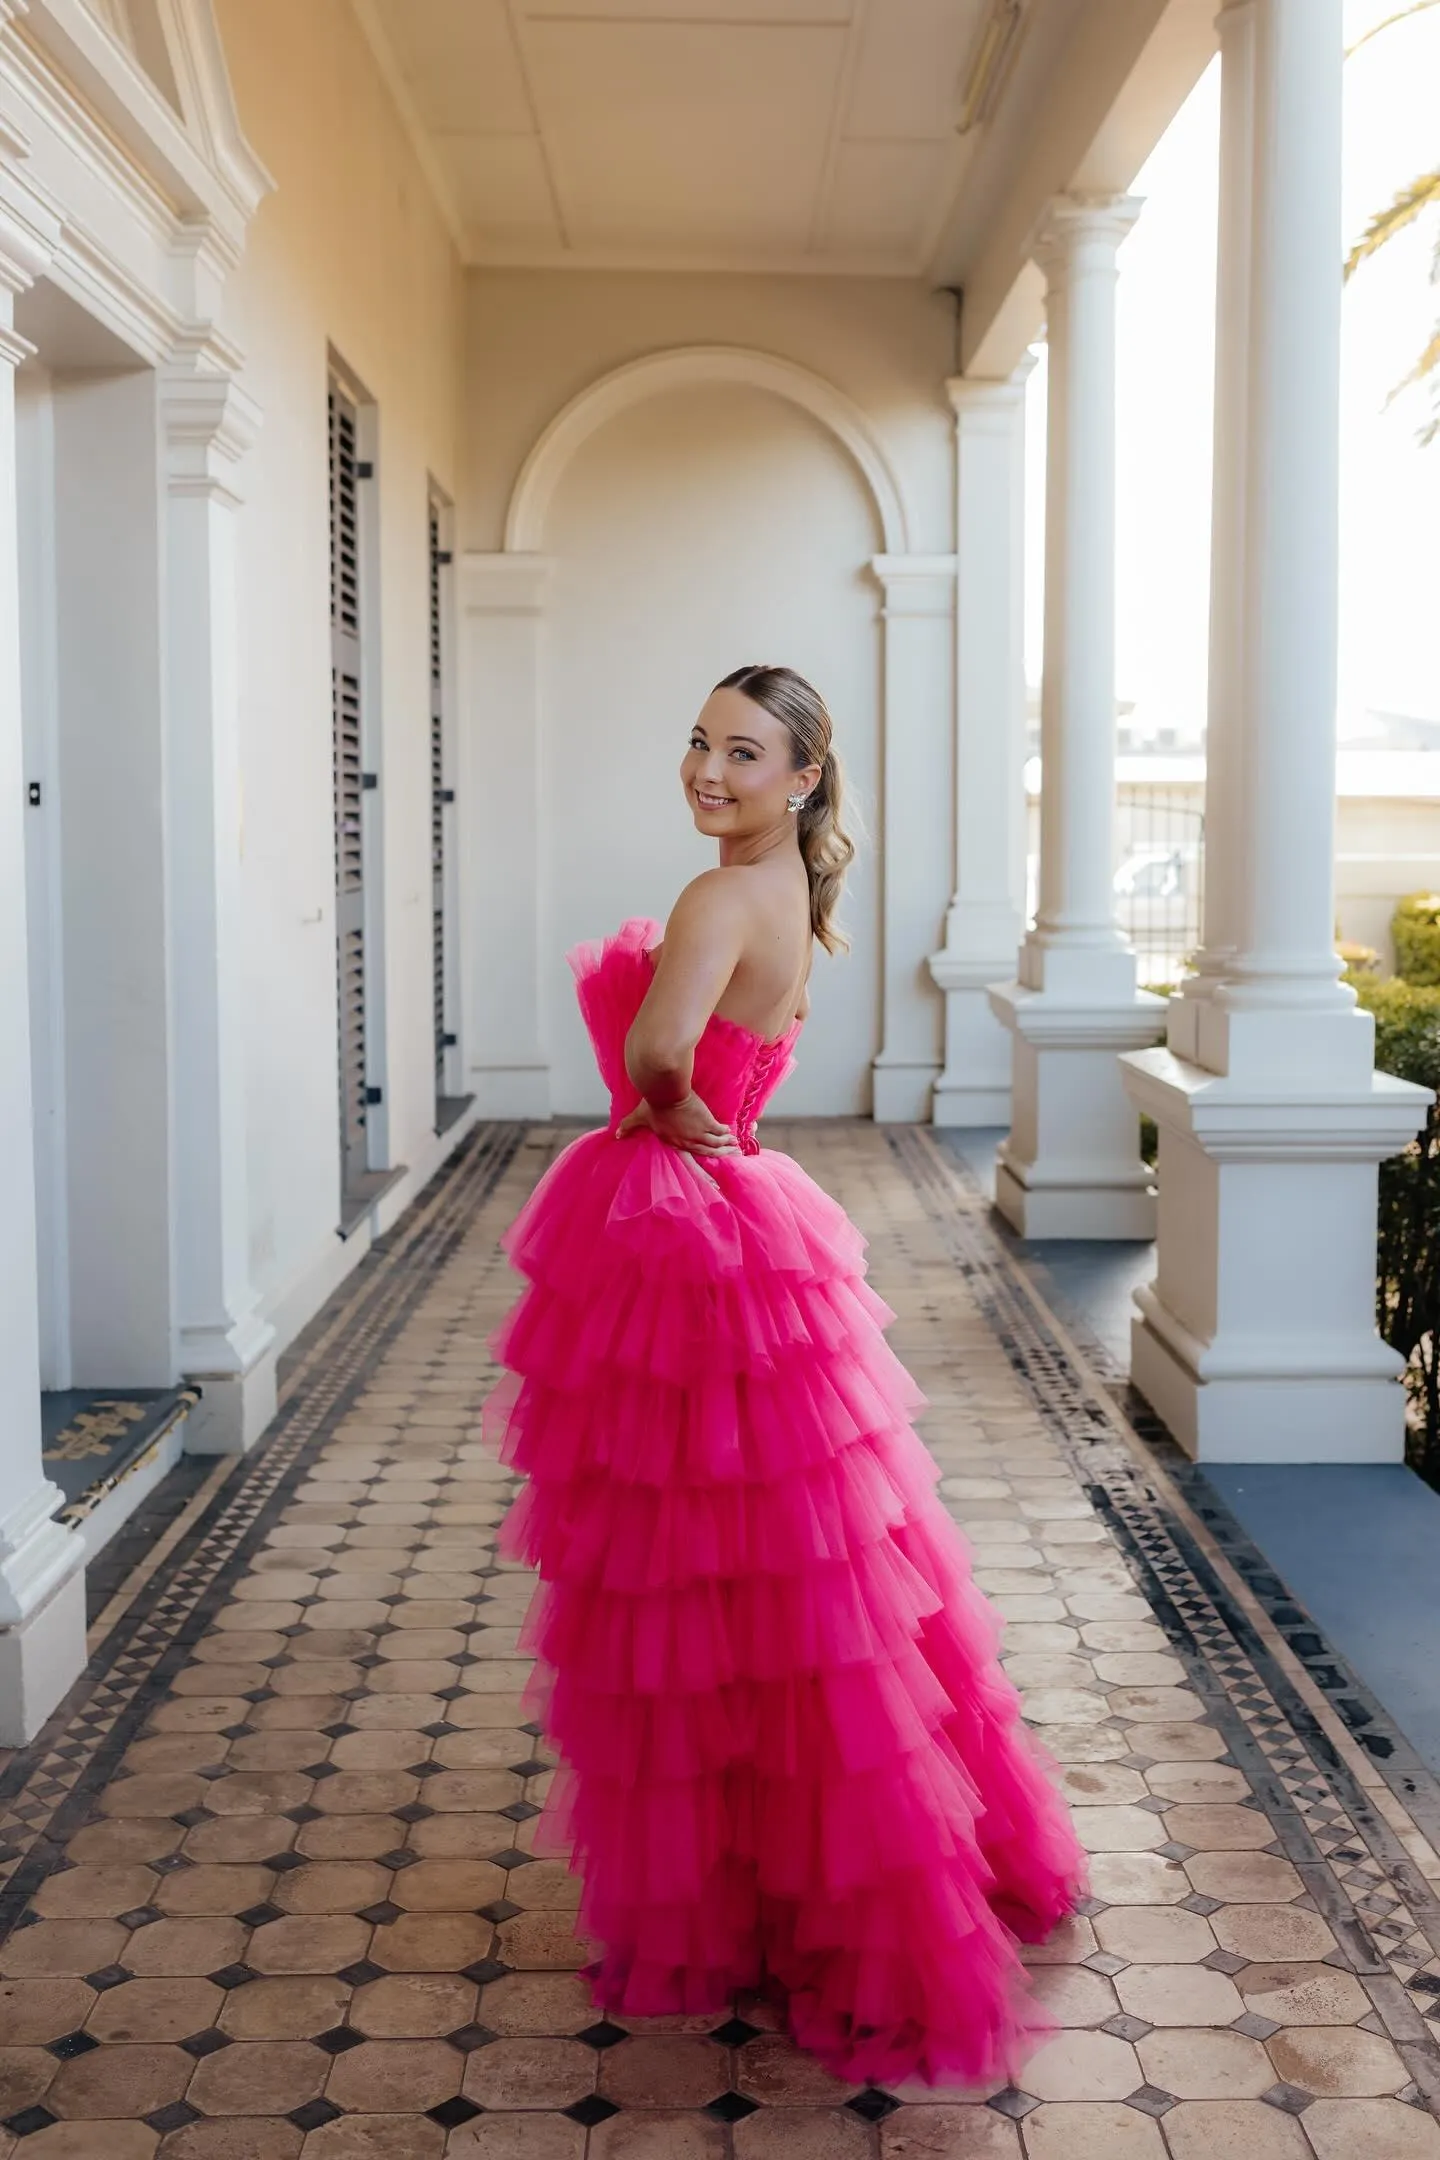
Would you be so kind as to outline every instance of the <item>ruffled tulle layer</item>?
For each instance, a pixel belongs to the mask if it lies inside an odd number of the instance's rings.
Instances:
[[[643,2015],[716,2010],[752,1987],[780,1993],[797,2041],[850,2079],[973,2082],[1009,2075],[1038,2022],[1025,1997],[1016,1940],[1042,1938],[1074,1905],[1082,1878],[1078,1846],[997,1660],[998,1624],[970,1581],[961,1542],[935,1494],[935,1467],[910,1427],[922,1399],[880,1332],[891,1315],[863,1280],[863,1241],[845,1216],[787,1157],[771,1153],[701,1165],[646,1136],[622,1142],[603,1132],[580,1139],[558,1159],[511,1230],[507,1250],[529,1284],[494,1342],[509,1374],[486,1410],[501,1455],[528,1479],[503,1531],[507,1550],[535,1565],[543,1579],[523,1639],[538,1661],[530,1700],[564,1757],[541,1831],[546,1850],[570,1849],[585,1878],[579,1926],[600,1948],[595,1993],[606,2007]]]

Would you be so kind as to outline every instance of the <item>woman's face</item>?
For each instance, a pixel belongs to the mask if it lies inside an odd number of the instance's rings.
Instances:
[[[715,838],[742,838],[765,833],[788,817],[788,796],[807,793],[819,782],[820,767],[793,768],[790,734],[782,723],[735,688],[720,688],[710,695],[692,731],[690,746],[681,767],[681,777],[698,831]]]

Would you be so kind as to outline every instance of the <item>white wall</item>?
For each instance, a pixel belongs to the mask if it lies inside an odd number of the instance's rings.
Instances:
[[[549,1108],[594,1114],[603,1101],[577,1015],[563,951],[638,912],[664,918],[680,886],[713,858],[691,828],[675,775],[692,719],[716,679],[746,660],[783,661],[811,675],[829,701],[868,833],[844,911],[854,955],[817,964],[812,1020],[783,1106],[793,1114],[851,1114],[871,1108],[870,1063],[882,1045],[880,958],[882,695],[882,592],[868,565],[884,549],[944,555],[953,547],[953,445],[944,385],[954,357],[951,302],[902,282],[483,272],[469,278],[467,380],[469,441],[459,518],[464,547],[491,561],[504,544],[507,513],[526,455],[562,408],[616,368],[645,356],[697,346],[740,346],[803,367],[849,403],[893,477],[907,530],[885,535],[872,489],[834,431],[785,397],[739,382],[662,387],[590,434],[562,473],[539,537],[547,564],[539,652],[541,757],[533,781],[538,813],[539,1055],[551,1064]],[[472,790],[528,788],[505,749],[512,662],[515,619],[490,617],[472,646],[466,713]],[[939,1002],[922,964],[938,943],[954,871],[944,834],[935,848],[928,833],[913,862],[894,852],[899,873],[917,883],[925,947],[908,956],[901,996],[925,1000],[938,1055]],[[507,896],[528,869],[510,830],[496,837],[509,856],[503,878],[472,862],[473,968],[483,970],[507,919]],[[952,802],[949,669],[940,668],[926,710],[902,709],[891,722],[933,744],[934,800]],[[532,1056],[530,1022],[513,1025],[482,984],[473,1054],[481,1065]],[[906,804],[892,806],[903,838]]]
[[[681,885],[715,860],[714,846],[696,835],[675,774],[696,712],[715,680],[746,660],[780,660],[811,676],[831,703],[839,744],[872,827],[878,775],[878,587],[861,567],[881,546],[872,503],[845,451],[808,415],[762,391],[714,385],[662,395],[607,424],[572,461],[552,510],[553,592],[542,796],[549,818],[542,916],[547,1018],[557,1112],[598,1111],[605,1102],[578,1018],[563,951],[637,913],[664,918]],[[875,862],[868,848],[844,905],[853,955],[818,965],[800,1073],[789,1083],[785,1107],[798,1115],[868,1111],[870,1062],[880,1047]]]
[[[347,0],[219,0],[217,11],[243,128],[275,180],[225,292],[225,324],[245,353],[245,385],[264,411],[258,442],[244,464],[239,546],[245,889],[249,953],[249,1143],[252,1277],[283,1334],[305,1318],[340,1264],[337,1111],[326,421],[327,360],[333,348],[376,403],[381,860],[370,865],[386,894],[385,951],[371,956],[372,984],[384,992],[383,1076],[390,1162],[427,1172],[436,1155],[430,990],[427,497],[430,478],[456,493],[461,275],[453,247]]]

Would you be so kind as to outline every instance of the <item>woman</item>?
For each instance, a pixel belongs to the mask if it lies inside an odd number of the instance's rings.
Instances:
[[[681,772],[695,826],[719,842],[719,864],[685,889],[664,930],[640,920],[572,956],[582,1009],[613,1104],[608,1131],[581,1137],[555,1162],[512,1228],[506,1249],[530,1284],[495,1343],[510,1372],[490,1411],[504,1456],[528,1476],[504,1536],[543,1578],[526,1630],[539,1662],[533,1699],[563,1757],[545,1831],[584,1874],[579,1927],[601,1952],[591,1976],[599,2002],[625,2015],[723,2013],[737,1991],[762,1990],[780,2003],[796,2041],[849,2080],[971,2083],[1008,2076],[1037,2021],[1025,2000],[1016,1940],[1044,1937],[1078,1898],[1082,1862],[1065,1813],[1019,1723],[1018,1699],[997,1663],[998,1622],[969,1580],[963,1545],[934,1493],[935,1466],[909,1425],[923,1401],[882,1338],[890,1313],[865,1283],[860,1233],[790,1158],[758,1149],[755,1121],[792,1062],[814,942],[836,949],[835,909],[853,849],[841,825],[841,776],[823,700],[791,669],[749,666],[724,679],[702,709]]]

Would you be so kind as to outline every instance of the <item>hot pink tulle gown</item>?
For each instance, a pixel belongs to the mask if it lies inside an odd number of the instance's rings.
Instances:
[[[584,1880],[579,1926],[600,1952],[591,1976],[597,2000],[621,2014],[724,2013],[738,1991],[778,1998],[796,2042],[854,2081],[974,2083],[1010,2075],[1040,2022],[1027,2002],[1016,1939],[1043,1939],[1081,1895],[1082,1861],[1066,1812],[1019,1719],[1018,1697],[997,1663],[998,1621],[970,1580],[965,1548],[935,1493],[936,1468],[909,1424],[923,1400],[883,1338],[890,1312],[865,1282],[861,1234],[791,1158],[758,1147],[755,1121],[790,1066],[798,1025],[776,1042],[716,1016],[695,1052],[695,1091],[738,1135],[744,1152],[703,1165],[646,1132],[617,1143],[613,1128],[638,1100],[624,1068],[623,1043],[650,981],[657,925],[639,920],[571,955],[581,1006],[612,1101],[611,1129],[581,1136],[555,1161],[507,1235],[507,1252],[529,1283],[495,1340],[507,1373],[486,1411],[490,1432],[527,1481],[504,1526],[505,1549],[539,1569],[525,1643],[538,1660],[530,1701],[563,1757],[540,1848],[572,1847]]]

